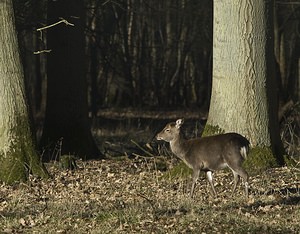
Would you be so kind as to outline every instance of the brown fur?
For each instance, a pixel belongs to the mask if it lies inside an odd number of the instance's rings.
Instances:
[[[221,170],[227,167],[231,169],[234,175],[234,185],[233,192],[234,192],[241,176],[244,179],[246,196],[248,196],[248,174],[242,167],[242,163],[248,152],[249,148],[249,141],[244,137],[236,133],[229,133],[201,138],[189,139],[188,141],[181,136],[180,128],[183,123],[183,119],[179,119],[174,123],[170,123],[159,133],[158,133],[156,138],[159,140],[163,140],[170,143],[170,146],[173,153],[182,160],[193,170],[193,181],[191,191],[191,196],[193,195],[195,184],[199,176],[201,170],[206,172],[210,184],[214,195],[216,194],[212,179],[213,179],[212,174],[214,171]]]

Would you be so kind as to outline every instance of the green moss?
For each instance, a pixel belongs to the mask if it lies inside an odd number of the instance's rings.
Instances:
[[[12,184],[17,181],[24,181],[27,179],[27,175],[25,167],[26,167],[23,162],[23,160],[18,157],[18,151],[14,150],[12,150],[5,155],[1,154],[0,157],[1,159],[0,163],[1,167],[0,174],[0,180],[8,184]]]
[[[0,151],[0,180],[6,183],[11,184],[18,181],[24,181],[28,179],[29,173],[45,178],[49,177],[47,170],[41,162],[39,157],[36,152],[31,136],[29,129],[29,124],[26,117],[21,116],[17,120],[15,126],[10,130],[10,135],[9,133],[11,144],[4,154],[4,151]],[[4,140],[7,141],[7,139]]]
[[[49,174],[44,166],[40,161],[38,156],[32,147],[26,144],[21,147],[19,146],[17,149],[17,144],[15,144],[10,151],[6,152],[6,155],[0,154],[0,180],[8,184],[12,184],[18,181],[26,181],[30,173],[34,174],[35,176],[39,176],[43,178],[48,178]],[[18,143],[21,144],[23,143]]]
[[[207,124],[206,124],[202,134],[202,137],[206,136],[217,135],[217,134],[221,134],[225,133],[225,130],[221,128],[217,125],[215,126]]]
[[[278,166],[277,162],[276,157],[273,153],[271,148],[269,147],[254,147],[253,149],[252,147],[247,158],[247,160],[245,160],[244,165],[245,169],[251,174],[256,174],[260,172],[265,171],[266,169]]]
[[[68,169],[72,170],[77,169],[77,166],[76,162],[77,158],[73,155],[63,155],[61,156],[60,157],[60,165],[62,169]]]
[[[293,158],[288,155],[284,155],[284,160],[285,164],[289,167],[300,167],[299,163],[297,163],[297,161],[293,159]]]

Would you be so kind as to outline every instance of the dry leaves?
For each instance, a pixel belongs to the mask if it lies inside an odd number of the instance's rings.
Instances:
[[[194,233],[205,233],[218,232],[222,233],[269,232],[295,233],[300,231],[300,225],[298,220],[300,216],[299,206],[300,202],[299,171],[289,168],[272,169],[261,175],[251,176],[251,197],[245,201],[242,185],[234,196],[231,198],[232,178],[231,172],[220,172],[215,175],[216,189],[220,195],[216,198],[212,198],[204,174],[200,177],[196,188],[194,200],[189,198],[190,178],[176,179],[170,180],[162,176],[166,172],[158,171],[156,166],[157,158],[137,157],[134,159],[110,160],[78,162],[79,170],[69,171],[61,171],[57,164],[46,164],[53,177],[48,180],[41,180],[31,176],[29,183],[22,183],[12,186],[0,185],[0,231],[7,233],[30,232],[41,233],[45,232],[54,233]],[[171,160],[164,159],[166,165],[172,164]]]

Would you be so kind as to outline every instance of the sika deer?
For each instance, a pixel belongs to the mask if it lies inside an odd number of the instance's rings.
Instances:
[[[201,170],[206,172],[208,180],[211,186],[213,194],[217,196],[213,183],[213,173],[214,171],[223,169],[227,167],[232,170],[234,177],[234,185],[232,193],[233,194],[241,177],[242,177],[245,185],[245,189],[246,197],[248,197],[248,174],[242,167],[242,162],[247,156],[249,149],[249,141],[244,137],[236,133],[229,133],[218,135],[201,138],[197,138],[188,140],[184,139],[180,131],[180,129],[183,123],[183,119],[179,119],[175,122],[169,123],[156,137],[157,140],[163,140],[170,143],[170,147],[173,153],[182,160],[183,160],[185,164],[193,170],[193,181],[190,193],[191,198],[193,195],[195,184],[199,176]]]

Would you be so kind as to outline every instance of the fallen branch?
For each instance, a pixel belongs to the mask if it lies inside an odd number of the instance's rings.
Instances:
[[[155,156],[146,150],[136,142],[133,140],[130,141],[134,144],[141,150],[149,156],[152,157],[153,157]]]
[[[195,111],[183,110],[185,111],[150,111],[146,110],[142,111],[135,109],[120,109],[116,110],[112,109],[102,109],[97,113],[97,117],[100,117],[110,119],[135,119],[139,118],[152,119],[160,119],[164,120],[171,119],[175,119],[183,116],[187,119],[195,119],[206,120],[207,118],[207,113],[199,110]]]

